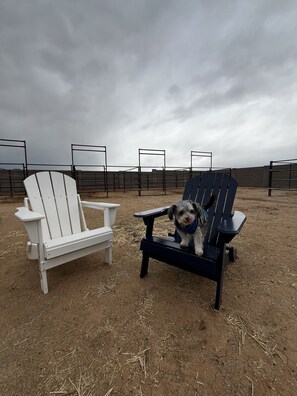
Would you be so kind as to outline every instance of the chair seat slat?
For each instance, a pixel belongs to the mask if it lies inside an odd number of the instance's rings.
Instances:
[[[49,241],[45,243],[45,255],[46,259],[50,259],[79,250],[86,248],[95,244],[99,244],[108,241],[112,241],[112,231],[110,227],[103,227],[99,229],[85,231],[79,234],[70,235],[65,237],[57,238]]]

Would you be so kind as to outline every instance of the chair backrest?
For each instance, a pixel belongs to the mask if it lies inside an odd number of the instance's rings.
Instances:
[[[197,177],[190,179],[186,184],[183,196],[183,199],[187,200],[191,200],[200,204],[202,207],[209,202],[211,195],[215,195],[216,200],[213,206],[208,210],[209,218],[209,225],[208,232],[205,238],[208,243],[216,245],[218,237],[218,234],[216,230],[217,226],[225,219],[230,217],[237,188],[238,183],[235,179],[226,174],[222,173],[209,172]]]
[[[77,193],[76,183],[74,179],[62,173],[56,172],[40,172],[30,176],[24,180],[25,187],[31,208],[34,211],[45,215],[47,218],[42,220],[43,240],[48,240],[81,232],[82,226],[85,222],[81,209],[79,197]]]

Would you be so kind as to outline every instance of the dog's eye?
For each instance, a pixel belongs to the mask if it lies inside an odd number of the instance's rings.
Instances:
[[[194,210],[192,208],[190,211],[191,214],[194,214]]]
[[[180,217],[181,216],[185,213],[182,209],[180,212],[179,212]]]

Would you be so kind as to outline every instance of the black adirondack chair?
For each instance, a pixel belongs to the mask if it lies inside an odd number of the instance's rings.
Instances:
[[[211,195],[215,195],[216,199],[215,204],[208,210],[209,220],[209,225],[204,245],[204,254],[200,257],[195,255],[193,247],[191,245],[187,248],[181,248],[179,244],[180,240],[178,233],[167,237],[153,236],[154,219],[167,214],[169,206],[141,212],[135,213],[135,217],[142,218],[146,226],[146,232],[145,237],[141,240],[140,249],[143,253],[140,277],[144,277],[148,271],[149,258],[153,258],[157,260],[205,277],[210,279],[216,282],[216,292],[214,308],[218,310],[220,307],[223,282],[224,268],[226,260],[234,262],[236,257],[235,250],[227,245],[240,231],[246,219],[243,213],[238,211],[232,212],[232,208],[237,188],[237,183],[235,179],[226,174],[220,173],[208,172],[199,177],[195,177],[189,180],[186,184],[182,199],[197,202],[202,206],[209,202]]]

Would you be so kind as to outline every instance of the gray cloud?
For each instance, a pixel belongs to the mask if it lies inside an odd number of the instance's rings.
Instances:
[[[296,106],[297,56],[296,33],[297,5],[295,1],[266,0],[210,2],[189,0],[141,1],[118,2],[87,0],[83,2],[68,0],[61,1],[0,0],[0,106],[1,138],[26,139],[28,146],[29,162],[70,163],[70,143],[107,145],[109,164],[138,164],[138,148],[150,148],[167,149],[168,165],[188,166],[190,150],[213,151],[215,166],[243,166],[262,165],[275,158],[296,158]],[[19,161],[18,149],[14,152],[0,147],[0,161]]]

